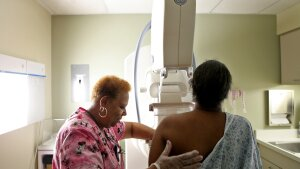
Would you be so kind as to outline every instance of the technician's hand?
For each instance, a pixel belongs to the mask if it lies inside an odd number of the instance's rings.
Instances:
[[[159,169],[195,169],[200,167],[201,165],[200,161],[204,158],[198,154],[200,153],[196,150],[195,150],[182,154],[175,156],[168,156],[171,150],[172,146],[171,142],[168,139],[167,142],[166,146],[164,150],[156,162],[150,165],[154,165]]]

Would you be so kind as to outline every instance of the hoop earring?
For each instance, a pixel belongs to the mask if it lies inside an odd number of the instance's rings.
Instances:
[[[105,118],[107,115],[107,109],[105,107],[101,106],[100,105],[99,112],[100,113],[98,113],[101,118]],[[101,115],[101,111],[102,113],[104,110],[105,114],[103,115]]]
[[[101,118],[106,118],[107,116],[107,107],[106,109],[103,105],[102,107],[102,99],[104,98],[101,98],[99,102],[100,108],[99,109],[99,113],[98,113]],[[101,115],[101,111],[102,113],[104,110],[105,114],[103,115]]]

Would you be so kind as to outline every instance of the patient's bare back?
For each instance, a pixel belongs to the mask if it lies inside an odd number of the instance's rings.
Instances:
[[[198,111],[196,110],[191,112],[180,114],[166,118],[163,122],[162,127],[163,131],[161,133],[162,137],[161,138],[166,140],[169,139],[172,143],[172,148],[171,155],[175,155],[183,153],[194,149],[198,150],[200,154],[204,156],[204,158],[207,157],[219,140],[223,137],[226,119],[225,113],[219,112],[212,112]]]

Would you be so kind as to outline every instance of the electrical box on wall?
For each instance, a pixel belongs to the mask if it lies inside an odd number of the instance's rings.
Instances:
[[[90,94],[89,88],[90,84],[89,79],[89,65],[87,64],[72,64],[71,67],[71,79],[72,97],[72,101],[75,102],[88,102],[90,99]]]

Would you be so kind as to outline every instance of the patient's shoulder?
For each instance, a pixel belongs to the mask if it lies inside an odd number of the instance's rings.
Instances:
[[[185,125],[186,121],[187,120],[183,120],[186,118],[185,115],[181,114],[173,114],[175,115],[170,115],[163,118],[163,119],[158,126],[157,130],[162,130],[166,131],[167,129],[172,130],[177,130],[175,129],[182,127],[180,126]]]
[[[246,129],[250,131],[252,130],[251,122],[245,117],[239,115],[235,115],[233,114],[227,113],[227,122],[226,122],[229,128],[233,128],[241,130],[245,130]]]
[[[178,121],[178,117],[175,115],[170,115],[165,117],[161,120],[161,121],[159,125],[160,126],[166,127],[170,127],[170,126],[174,125],[174,122]]]
[[[239,115],[235,115],[235,120],[239,123],[249,126],[250,125],[251,127],[251,124],[249,120],[245,117]]]

